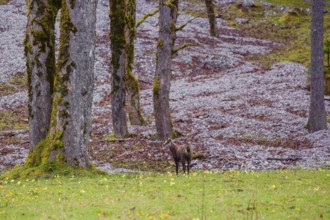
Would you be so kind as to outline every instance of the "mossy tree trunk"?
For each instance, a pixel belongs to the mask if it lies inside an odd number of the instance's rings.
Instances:
[[[206,7],[209,21],[210,29],[210,35],[216,37],[218,36],[217,24],[215,16],[213,0],[205,0]]]
[[[160,11],[159,24],[160,26],[158,43],[157,48],[156,70],[154,82],[153,95],[154,111],[156,123],[157,134],[161,140],[172,136],[173,131],[173,127],[171,119],[169,101],[170,86],[172,53],[176,37],[176,25],[178,5],[178,0],[159,0],[159,7]]]
[[[50,126],[47,136],[44,140],[40,141],[34,150],[30,152],[26,163],[31,166],[37,166],[48,161],[56,161],[61,162],[78,167],[90,167],[90,161],[87,147],[90,136],[91,128],[91,116],[93,85],[94,71],[95,29],[97,0],[62,0],[61,19],[60,52],[59,50],[58,66],[54,82],[54,94]]]
[[[136,78],[133,73],[134,55],[134,43],[136,35],[136,0],[126,0],[126,17],[127,21],[125,25],[125,29],[126,49],[125,47],[126,57],[127,61],[126,62],[127,68],[126,66],[125,78],[127,95],[128,105],[128,112],[130,121],[132,125],[144,125],[144,120],[141,112],[140,101],[140,96],[138,80]]]
[[[49,0],[45,1],[33,0],[28,0],[27,3],[28,8],[26,33],[25,38],[25,50],[28,79],[29,103],[28,101],[29,113],[30,150],[33,150],[38,143],[40,141],[46,137],[50,121],[52,105],[52,101],[54,77],[56,69],[55,66],[55,22],[56,16],[61,4],[61,0]]]
[[[122,0],[110,0],[110,31],[111,51],[112,59],[111,57],[112,71],[112,90],[111,95],[112,115],[112,119],[115,137],[124,137],[128,136],[127,122],[126,119],[125,104],[126,92],[125,81],[126,63],[127,59],[125,54],[126,42],[125,32],[126,16],[126,2]]]
[[[315,132],[320,130],[327,129],[326,114],[325,110],[324,95],[324,54],[323,49],[324,17],[323,13],[324,7],[324,0],[313,0],[312,5],[312,11],[311,34],[311,80],[310,97],[309,118],[307,127],[311,132]]]

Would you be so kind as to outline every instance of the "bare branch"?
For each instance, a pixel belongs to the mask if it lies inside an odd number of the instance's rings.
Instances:
[[[188,47],[199,46],[198,44],[188,43],[189,44],[185,44],[179,47],[172,50],[172,55],[174,55],[179,52],[179,51],[184,49]]]
[[[190,23],[197,18],[199,17],[195,17],[191,19],[184,24],[177,28],[176,29],[175,31],[177,32],[182,30],[184,28]]]
[[[177,7],[172,3],[174,1],[172,0],[168,0],[168,1],[161,3],[164,5],[174,9],[175,8]]]
[[[147,18],[154,16],[155,14],[159,12],[159,8],[150,13],[146,14],[137,22],[136,27],[137,28],[143,23],[145,22]]]

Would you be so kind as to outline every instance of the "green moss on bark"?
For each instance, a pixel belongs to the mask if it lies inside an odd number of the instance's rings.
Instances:
[[[154,80],[153,93],[154,97],[159,97],[159,93],[160,81],[159,77],[156,75]]]
[[[59,55],[58,66],[59,70],[63,68],[64,68],[68,61],[70,56],[69,51],[69,46],[70,38],[71,34],[73,34],[77,32],[77,30],[73,23],[72,24],[71,19],[68,5],[67,5],[65,0],[62,0],[61,18],[60,31],[61,31],[60,42]]]
[[[110,12],[109,16],[110,18],[111,24],[117,24],[115,25],[111,25],[110,35],[111,47],[112,58],[111,59],[111,63],[113,67],[113,73],[112,73],[115,80],[118,80],[117,70],[119,69],[120,63],[119,63],[122,53],[126,46],[125,31],[125,22],[126,24],[125,13],[122,12],[125,10],[125,2],[121,0],[112,0],[114,1],[110,1]]]
[[[128,92],[130,101],[128,111],[129,109],[128,113],[131,124],[136,125],[141,125],[145,124],[145,121],[141,113],[139,99],[140,101],[140,92],[139,88],[138,81],[131,71],[129,70],[128,70],[125,76],[125,82]]]
[[[158,39],[157,46],[158,47],[162,47],[164,45],[164,41],[162,39]]]
[[[29,100],[31,100],[32,100],[32,79],[31,81],[32,73],[32,67],[30,59],[28,55],[30,53],[32,53],[32,47],[29,43],[29,39],[30,37],[28,33],[29,32],[26,32],[24,42],[24,49],[26,60],[26,70],[27,74],[28,96]],[[29,118],[31,118],[33,117],[32,113],[32,109],[31,102],[29,101],[28,106],[28,114]]]
[[[32,97],[32,83],[31,79],[34,66],[37,65],[37,68],[43,68],[43,64],[40,62],[39,58],[41,53],[46,53],[46,79],[49,84],[50,88],[50,92],[52,95],[53,91],[54,77],[56,69],[55,62],[55,36],[54,32],[56,15],[61,6],[61,0],[53,0],[48,2],[48,5],[41,1],[33,1],[33,4],[31,4],[31,0],[28,0],[27,3],[28,13],[27,13],[29,25],[30,26],[38,25],[39,29],[27,29],[24,41],[26,61],[27,67],[28,83],[29,99],[31,103]],[[33,18],[31,14],[32,7],[37,5],[37,10],[33,16]],[[32,118],[32,107],[29,102],[29,117]],[[43,73],[38,72],[38,77],[43,77]]]

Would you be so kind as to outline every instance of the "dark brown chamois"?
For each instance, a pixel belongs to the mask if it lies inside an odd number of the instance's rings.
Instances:
[[[189,175],[190,170],[190,166],[192,158],[192,151],[191,147],[187,144],[180,145],[176,144],[175,145],[169,137],[168,139],[164,141],[163,146],[164,148],[167,147],[169,148],[172,154],[173,158],[175,162],[176,168],[176,173],[178,176],[178,168],[180,160],[182,164],[183,173],[185,173],[186,169],[186,161],[187,163],[187,170]]]

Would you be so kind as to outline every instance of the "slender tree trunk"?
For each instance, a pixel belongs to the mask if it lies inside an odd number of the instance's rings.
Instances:
[[[156,122],[156,127],[159,138],[164,139],[172,136],[173,129],[170,112],[169,101],[170,86],[171,70],[171,66],[172,52],[174,45],[176,37],[176,25],[178,4],[178,0],[159,0],[159,4],[160,14],[159,21],[160,27],[158,43],[157,48],[156,70],[154,82],[153,94],[154,110]]]
[[[112,118],[115,136],[120,137],[126,137],[128,133],[126,118],[125,105],[125,97],[126,93],[125,89],[125,75],[126,63],[127,59],[125,55],[125,48],[126,44],[125,31],[126,18],[125,11],[126,5],[125,1],[121,0],[110,0],[110,33],[111,49],[112,59],[111,58],[112,69]]]
[[[54,32],[56,16],[61,4],[60,0],[48,0],[44,1],[32,0],[27,1],[28,8],[27,23],[25,39],[25,50],[29,89],[29,100],[28,104],[29,108],[29,121],[30,143],[30,148],[32,151],[39,141],[40,141],[46,137],[50,121],[52,105],[52,100],[54,77],[56,69],[55,66],[55,36]]]
[[[134,53],[134,43],[136,35],[136,0],[126,0],[126,17],[127,19],[125,32],[126,44],[126,48],[125,52],[126,52],[127,65],[125,74],[125,78],[128,102],[128,112],[130,121],[132,125],[140,125],[144,124],[144,120],[141,112],[140,101],[139,85],[137,80],[133,73]]]
[[[311,80],[309,118],[307,127],[311,132],[315,132],[319,130],[327,129],[326,114],[325,110],[324,95],[324,63],[323,32],[324,34],[323,25],[324,19],[323,15],[324,5],[324,0],[313,0],[312,5],[312,11],[311,34]]]
[[[215,16],[213,0],[205,0],[206,7],[209,21],[210,29],[210,35],[216,37],[218,36],[217,24]]]
[[[58,71],[55,76],[53,105],[50,125],[47,137],[39,143],[35,149],[28,154],[27,165],[36,166],[48,161],[56,161],[63,162],[78,167],[89,167],[90,163],[87,146],[90,137],[91,127],[91,113],[93,88],[94,66],[95,32],[97,0],[62,0],[60,48],[58,62]]]

